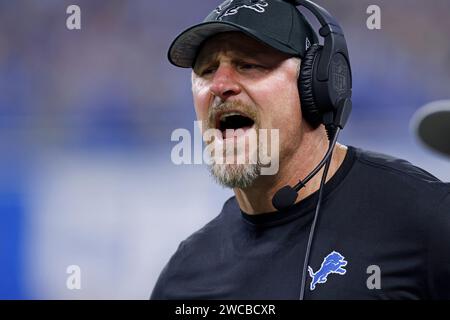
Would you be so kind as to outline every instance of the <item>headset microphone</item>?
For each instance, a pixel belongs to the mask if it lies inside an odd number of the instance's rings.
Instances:
[[[294,187],[286,186],[277,191],[272,199],[272,203],[275,208],[280,211],[286,210],[294,204],[298,196],[298,192],[314,177],[331,158],[334,147],[335,147],[340,130],[344,127],[349,117],[352,108],[351,99],[345,99],[341,101],[335,116],[330,112],[324,116],[325,120],[324,121],[329,140],[330,141],[328,149],[322,160],[308,176],[304,179],[299,181]],[[330,123],[331,116],[333,120]]]
[[[272,200],[273,206],[280,211],[286,210],[294,204],[297,198],[299,190],[318,173],[331,157],[337,139],[338,129],[343,129],[348,119],[352,109],[351,96],[352,78],[347,46],[343,32],[338,22],[328,11],[309,0],[284,0],[295,5],[303,6],[313,13],[322,25],[318,33],[324,38],[324,45],[315,44],[311,46],[302,59],[299,80],[298,84],[301,102],[302,114],[307,121],[313,124],[324,124],[326,129],[330,144],[325,156],[312,172],[304,179],[299,181],[294,187],[286,186],[277,191]]]

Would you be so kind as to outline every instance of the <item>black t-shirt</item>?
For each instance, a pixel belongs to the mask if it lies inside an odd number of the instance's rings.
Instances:
[[[442,182],[430,174],[406,161],[350,147],[343,163],[335,174],[325,185],[323,199],[310,256],[304,299],[450,299],[450,185]],[[308,237],[317,201],[318,191],[294,205],[289,211],[249,215],[241,211],[234,196],[227,200],[220,214],[201,229],[182,242],[162,272],[151,295],[151,299],[299,299],[301,278]]]

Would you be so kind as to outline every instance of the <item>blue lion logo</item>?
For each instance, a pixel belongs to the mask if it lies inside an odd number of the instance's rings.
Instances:
[[[322,284],[327,282],[328,275],[335,273],[335,274],[344,275],[348,271],[344,269],[348,262],[345,260],[344,256],[337,252],[334,251],[327,255],[324,259],[319,270],[314,273],[312,268],[308,265],[308,270],[309,274],[312,279],[310,286],[310,290],[313,291],[318,283]]]

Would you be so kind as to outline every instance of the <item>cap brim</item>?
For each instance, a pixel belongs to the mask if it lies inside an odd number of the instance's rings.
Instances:
[[[413,119],[412,124],[416,133],[419,138],[426,146],[446,155],[450,156],[450,100],[446,101],[438,101],[425,106],[417,112]]]
[[[205,22],[194,26],[182,32],[172,43],[168,52],[168,58],[170,62],[176,66],[187,68],[193,67],[199,48],[207,38],[222,32],[239,31],[280,51],[288,54],[299,55],[299,52],[292,48],[270,37],[236,24],[223,21],[212,21],[210,22]]]

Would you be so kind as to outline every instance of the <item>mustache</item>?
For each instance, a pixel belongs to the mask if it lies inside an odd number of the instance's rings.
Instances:
[[[207,124],[207,128],[210,129],[216,128],[216,120],[218,115],[224,113],[233,111],[237,111],[252,119],[254,122],[256,127],[259,127],[260,122],[258,110],[256,106],[251,105],[243,103],[239,101],[228,101],[216,105],[209,108],[208,113]]]

